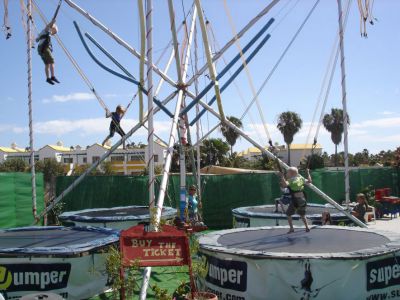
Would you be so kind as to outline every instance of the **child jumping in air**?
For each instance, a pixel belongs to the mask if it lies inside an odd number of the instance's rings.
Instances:
[[[287,216],[290,229],[289,229],[288,233],[293,233],[294,231],[292,217],[293,214],[297,213],[301,218],[305,226],[307,232],[311,231],[308,226],[307,220],[305,216],[306,212],[306,206],[307,204],[304,192],[304,188],[305,184],[309,184],[312,182],[310,174],[307,168],[307,180],[306,180],[298,174],[298,169],[294,167],[290,167],[287,172],[287,179],[285,179],[284,175],[280,172],[281,180],[281,188],[289,188],[292,195],[291,201],[286,211]]]
[[[58,30],[54,20],[51,21],[39,35],[36,40],[38,43],[38,53],[41,57],[45,65],[46,82],[52,85],[55,83],[60,83],[58,79],[55,76],[54,58],[52,54],[53,48],[52,50],[51,36],[57,34]]]
[[[120,125],[121,120],[126,112],[124,108],[120,105],[116,106],[116,111],[111,113],[112,112],[107,111],[106,114],[106,118],[112,117],[111,118],[111,120],[109,129],[110,133],[109,134],[103,142],[102,145],[104,146],[110,138],[111,139],[114,135],[116,131],[121,137],[125,136],[125,132],[123,130]],[[124,150],[126,148],[124,140],[123,146]]]

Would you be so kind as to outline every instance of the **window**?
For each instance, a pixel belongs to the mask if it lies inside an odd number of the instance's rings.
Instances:
[[[154,162],[158,162],[158,155],[154,155]]]
[[[63,158],[64,165],[65,164],[69,164],[73,163],[73,158],[65,157],[67,158]]]
[[[87,162],[87,157],[84,157],[83,159],[83,163],[86,164]]]
[[[93,156],[92,159],[92,163],[94,163],[100,160],[100,157],[98,156]]]
[[[131,155],[130,157],[130,161],[140,161],[144,160],[144,152],[143,154],[139,153],[137,154]]]
[[[122,155],[118,156],[111,156],[111,161],[113,162],[120,161],[124,161],[124,156]]]

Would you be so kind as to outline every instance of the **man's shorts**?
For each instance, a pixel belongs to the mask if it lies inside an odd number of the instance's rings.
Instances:
[[[304,197],[293,197],[293,198],[288,207],[286,211],[286,215],[289,216],[291,216],[295,214],[296,213],[301,216],[304,216],[306,213],[306,207],[307,203]]]
[[[48,47],[41,52],[39,53],[44,63],[44,64],[48,65],[49,64],[54,64],[54,59],[52,53]]]

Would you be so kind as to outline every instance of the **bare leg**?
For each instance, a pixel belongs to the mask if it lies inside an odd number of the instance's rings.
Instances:
[[[288,232],[289,233],[295,232],[294,231],[292,217],[293,216],[287,216],[288,220],[288,223],[290,228]]]
[[[49,77],[50,79],[49,68],[50,70],[50,65],[46,64],[45,67],[45,72],[47,80]]]
[[[52,78],[53,77],[55,77],[55,69],[54,64],[50,64],[49,66]]]
[[[308,223],[306,218],[304,214],[302,217],[301,215],[301,218],[305,226],[306,230],[306,232],[309,232],[310,230],[308,226]]]
[[[102,146],[104,146],[111,137],[109,134],[103,142],[102,141]]]
[[[126,135],[124,131],[123,132],[122,128],[119,128],[118,134],[122,137],[120,138],[122,138]],[[126,141],[124,141],[123,144],[123,148],[125,151],[126,147]]]

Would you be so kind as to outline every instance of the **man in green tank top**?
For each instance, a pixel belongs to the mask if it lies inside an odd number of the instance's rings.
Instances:
[[[311,231],[308,226],[307,220],[305,216],[306,212],[306,206],[307,204],[304,192],[304,185],[312,183],[308,168],[307,171],[307,180],[298,174],[298,169],[294,167],[290,167],[287,172],[287,178],[280,172],[281,182],[281,188],[289,188],[292,198],[286,211],[286,214],[288,218],[288,223],[290,228],[288,234],[294,232],[292,216],[296,213],[300,216],[305,226],[307,232]]]

